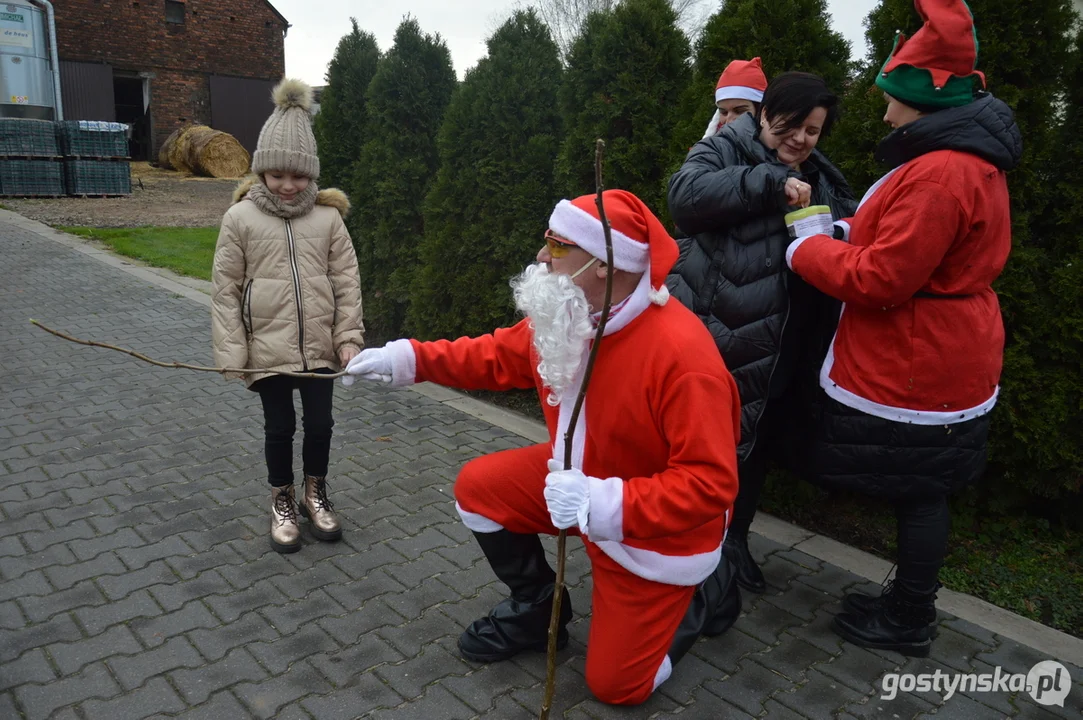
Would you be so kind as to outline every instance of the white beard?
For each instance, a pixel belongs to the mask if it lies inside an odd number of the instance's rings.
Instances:
[[[511,282],[516,308],[530,320],[530,326],[533,331],[533,345],[539,356],[538,371],[544,385],[552,391],[546,401],[552,406],[558,406],[563,395],[575,380],[586,355],[594,330],[590,317],[589,305],[583,292],[568,275],[551,273],[546,265],[539,263],[528,267]]]

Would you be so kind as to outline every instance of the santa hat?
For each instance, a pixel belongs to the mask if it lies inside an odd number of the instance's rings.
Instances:
[[[749,61],[734,60],[725,68],[718,81],[715,92],[715,102],[731,99],[743,99],[758,103],[762,101],[768,83],[763,71],[760,57],[756,57]]]
[[[972,13],[964,0],[915,0],[915,6],[925,23],[909,40],[899,32],[892,51],[876,79],[876,84],[889,95],[907,104],[938,109],[966,105],[974,99],[976,86],[985,87],[985,76],[975,69],[979,47]]]
[[[613,268],[632,273],[649,273],[651,303],[665,305],[670,295],[664,281],[680,255],[677,245],[651,210],[635,194],[622,190],[607,190],[602,194],[606,216],[610,225],[613,248]],[[604,233],[594,193],[571,200],[560,200],[549,220],[550,230],[575,244],[603,262],[607,257]]]

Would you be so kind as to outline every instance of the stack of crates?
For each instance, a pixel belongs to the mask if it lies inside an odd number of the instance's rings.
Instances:
[[[64,164],[65,177],[68,194],[74,196],[114,196],[131,194],[130,163],[128,144],[128,125],[117,123],[93,121],[64,121],[56,123],[60,149],[65,157]]]
[[[11,197],[56,197],[65,195],[64,167],[58,146],[54,123],[50,121],[18,118],[0,118],[0,196]]]

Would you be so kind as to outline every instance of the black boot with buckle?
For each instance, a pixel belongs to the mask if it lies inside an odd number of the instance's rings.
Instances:
[[[508,659],[525,650],[546,651],[553,599],[555,574],[547,562],[539,536],[512,533],[506,529],[491,533],[474,533],[497,577],[510,588],[510,597],[496,605],[487,615],[475,621],[460,636],[458,646],[463,657],[471,661],[488,663]],[[572,618],[570,595],[564,590],[561,608],[558,648],[563,648],[568,642],[567,624]]]

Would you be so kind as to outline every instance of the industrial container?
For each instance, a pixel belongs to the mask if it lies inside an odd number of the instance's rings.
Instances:
[[[24,1],[7,3],[0,1],[0,117],[26,118],[52,120],[57,119],[54,77],[50,63],[51,53],[46,13],[41,9]]]

